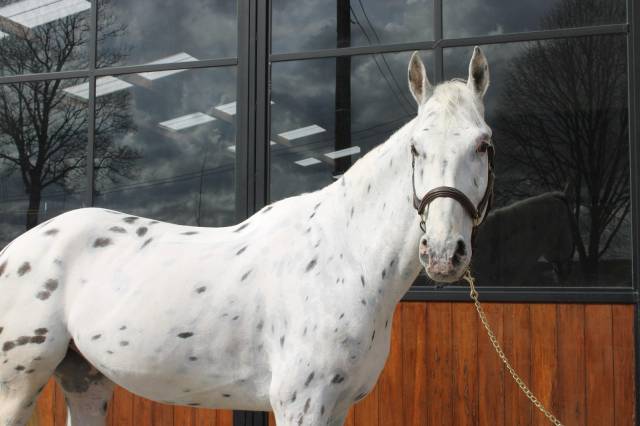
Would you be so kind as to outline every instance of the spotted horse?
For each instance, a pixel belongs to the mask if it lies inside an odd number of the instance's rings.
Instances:
[[[0,426],[26,425],[40,391],[54,373],[65,393],[72,426],[102,426],[114,383],[151,400],[194,407],[273,411],[278,425],[342,425],[350,406],[371,391],[388,357],[393,310],[422,268],[436,281],[454,282],[464,273],[471,259],[471,235],[475,222],[459,200],[448,197],[433,198],[422,216],[415,213],[414,194],[425,194],[437,187],[455,188],[477,206],[482,200],[490,183],[487,150],[491,132],[484,120],[483,98],[490,79],[486,56],[476,47],[470,60],[468,80],[456,79],[432,87],[417,52],[411,58],[408,71],[409,87],[418,104],[418,114],[382,144],[355,163],[339,180],[320,190],[275,202],[234,227],[204,228],[176,225],[99,208],[78,209],[56,217],[14,239],[0,254]]]

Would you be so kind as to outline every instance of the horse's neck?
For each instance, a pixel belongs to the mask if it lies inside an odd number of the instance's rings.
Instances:
[[[420,232],[418,216],[412,205],[411,166],[408,138],[409,124],[403,127],[386,142],[362,158],[339,180],[326,189],[326,199],[330,208],[328,215],[331,229],[335,230],[334,239],[354,263],[353,267],[361,271],[366,285],[378,295],[384,295],[385,303],[393,307],[405,293],[419,272],[418,247]]]

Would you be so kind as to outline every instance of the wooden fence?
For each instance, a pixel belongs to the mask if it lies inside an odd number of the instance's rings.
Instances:
[[[391,354],[381,378],[370,395],[350,411],[346,426],[489,425],[548,425],[547,421],[520,392],[500,363],[477,319],[473,305],[465,303],[431,302],[406,302],[400,304],[394,316]],[[633,305],[525,304],[506,304],[486,303],[485,308],[498,337],[515,367],[539,398],[567,425],[603,425],[630,426],[635,424]],[[110,406],[109,426],[232,426],[232,412],[166,406],[148,401],[118,389]],[[62,393],[51,383],[38,402],[39,426],[64,426],[65,413]],[[275,425],[272,415],[270,425]]]

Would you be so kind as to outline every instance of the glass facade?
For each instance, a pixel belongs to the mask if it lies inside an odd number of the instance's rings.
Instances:
[[[532,287],[552,289],[583,287],[632,288],[632,243],[629,104],[627,6],[624,0],[557,0],[511,3],[498,0],[486,2],[446,0],[432,4],[386,2],[384,8],[375,1],[351,1],[345,14],[338,5],[285,8],[283,2],[274,1],[272,16],[273,27],[270,189],[271,201],[321,188],[337,179],[351,164],[415,116],[417,108],[406,86],[406,69],[412,49],[402,46],[414,42],[417,49],[433,40],[432,48],[420,51],[432,82],[467,77],[469,60],[474,45],[481,45],[490,63],[491,83],[485,102],[487,123],[492,127],[497,156],[495,209],[479,232],[474,254],[474,272],[481,287]],[[421,24],[414,28],[406,19],[403,36],[392,31],[408,12]],[[415,285],[434,288],[425,275]],[[387,38],[362,38],[365,33],[387,34]],[[334,47],[353,49],[346,57]],[[300,37],[286,37],[292,26]],[[368,45],[365,55],[352,48]]]
[[[513,290],[524,287],[568,292],[577,287],[595,293],[620,288],[631,291],[634,248],[632,210],[635,126],[632,70],[637,59],[625,0],[554,0],[536,1],[416,0],[406,1],[358,0],[325,2],[278,0],[268,2],[187,0],[183,1],[58,0],[55,7],[42,0],[0,1],[0,246],[37,224],[64,211],[83,206],[100,206],[176,223],[204,226],[228,226],[269,202],[323,187],[347,171],[351,165],[415,116],[416,107],[407,87],[407,63],[412,52],[419,49],[432,83],[466,76],[472,46],[481,45],[490,63],[491,83],[486,99],[486,121],[493,128],[497,170],[495,211],[479,235],[473,263],[480,285]],[[415,289],[434,289],[424,276],[419,278]]]
[[[179,70],[168,72],[144,73],[132,75],[109,76],[104,79],[115,79],[132,85],[118,91],[97,97],[97,111],[109,111],[114,104],[123,101],[118,110],[122,120],[121,126],[116,129],[104,118],[98,114],[96,126],[96,150],[94,158],[95,182],[95,205],[168,222],[202,226],[224,226],[233,224],[235,220],[234,208],[235,128],[233,117],[226,108],[235,105],[236,78],[234,66],[205,69]],[[111,161],[112,151],[120,154],[122,158],[116,165]],[[111,150],[102,146],[112,146]]]

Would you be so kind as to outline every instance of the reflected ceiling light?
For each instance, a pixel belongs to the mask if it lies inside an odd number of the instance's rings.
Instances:
[[[170,63],[175,63],[196,61],[198,59],[184,52],[176,54],[166,57],[145,64],[143,65],[148,65]],[[185,71],[183,68],[179,70],[174,70],[160,71],[139,73],[138,75],[146,79],[151,81],[155,80],[171,75],[179,73]]]
[[[357,154],[361,152],[361,150],[359,146],[356,146],[352,147],[323,154],[327,157],[332,159],[336,159],[353,155]]]
[[[203,124],[214,121],[215,118],[200,112],[188,114],[169,120],[158,123],[162,127],[172,131],[177,131]]]
[[[84,0],[23,0],[4,7],[0,8],[0,16],[4,17],[25,27],[31,28],[76,14],[83,11],[91,9],[91,2]]]
[[[218,106],[214,108],[219,111],[228,115],[232,116],[236,114],[236,101]]]
[[[96,95],[97,97],[116,92],[130,87],[133,85],[110,75],[96,79]],[[89,83],[87,82],[63,89],[63,91],[70,95],[87,101],[89,97]]]
[[[295,163],[303,167],[306,167],[320,163],[321,163],[321,161],[315,158],[311,157],[310,158],[302,159],[304,160],[295,161]]]
[[[313,124],[314,125],[307,126],[302,128],[296,129],[281,133],[278,135],[288,141],[293,141],[293,140],[309,136],[320,133],[325,132],[325,129],[317,125]]]

